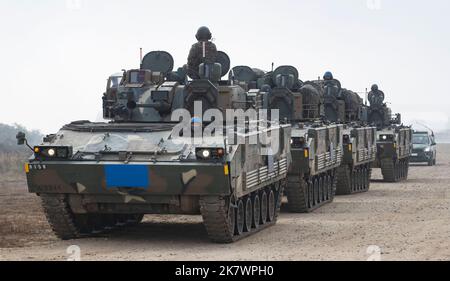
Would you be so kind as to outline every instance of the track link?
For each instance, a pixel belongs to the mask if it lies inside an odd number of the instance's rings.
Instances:
[[[409,169],[409,161],[408,157],[403,159],[398,160],[388,159],[383,159],[381,162],[381,169],[384,181],[387,182],[391,182],[393,183],[403,181],[408,179]]]
[[[46,216],[49,223],[56,236],[62,240],[66,240],[79,238],[83,235],[81,227],[76,225],[74,216],[69,207],[67,203],[64,195],[53,195],[41,194],[42,205]]]
[[[289,175],[286,193],[288,200],[288,207],[291,212],[296,213],[309,213],[333,201],[336,193],[337,183],[337,173],[335,169],[315,176],[306,178],[299,174],[293,174]]]
[[[338,168],[337,175],[338,173],[337,179],[338,178],[336,195],[349,195],[359,193],[367,192],[370,188],[370,181],[372,170],[370,164],[364,164],[359,166],[354,167],[350,165],[344,165]]]
[[[57,237],[63,240],[67,240],[87,237],[97,235],[120,226],[124,226],[135,225],[141,222],[143,218],[142,214],[133,215],[129,214],[125,215],[101,214],[74,214],[71,209],[65,194],[41,194],[41,198],[43,209],[51,228]]]
[[[286,182],[284,180],[276,184],[254,192],[241,198],[233,199],[230,197],[215,197],[205,196],[200,198],[200,208],[206,230],[211,241],[217,243],[231,243],[252,235],[268,227],[275,225],[279,215],[282,196]],[[253,218],[258,217],[258,222],[253,221],[252,226],[250,230],[244,229],[239,230],[239,219],[243,220],[246,216],[240,217],[238,207],[240,202],[246,203],[250,197],[251,203],[260,202],[258,208],[259,212],[256,216],[252,213]],[[273,217],[270,221],[268,197],[272,190],[274,197],[273,206],[274,210],[272,210]],[[265,202],[268,204],[263,208],[263,196],[267,196]],[[252,207],[252,212],[256,209]],[[266,210],[264,214],[262,210]]]

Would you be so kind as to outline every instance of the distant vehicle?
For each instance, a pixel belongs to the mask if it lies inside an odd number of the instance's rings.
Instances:
[[[377,135],[377,156],[372,168],[380,168],[383,176],[383,181],[388,182],[398,182],[407,180],[409,175],[409,166],[412,149],[412,136],[413,130],[408,126],[403,126],[401,119],[401,114],[392,114],[392,110],[387,105],[384,101],[385,96],[383,92],[379,90],[377,85],[373,85],[371,94],[369,92],[369,99],[370,105],[368,109],[368,123],[376,126],[378,130]]]
[[[411,162],[416,163],[427,162],[429,166],[436,165],[436,159],[437,155],[436,144],[435,138],[433,133],[431,133],[424,131],[415,131],[413,134],[413,152],[411,156]]]

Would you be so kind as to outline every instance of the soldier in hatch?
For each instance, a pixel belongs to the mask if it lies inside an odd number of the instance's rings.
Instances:
[[[385,93],[380,90],[379,91],[378,85],[374,84],[371,88],[371,92],[369,92],[368,97],[369,101],[372,106],[378,105],[382,105],[384,101],[385,97]]]
[[[201,63],[215,63],[217,56],[217,49],[214,43],[210,41],[212,39],[212,35],[208,27],[203,26],[198,29],[196,36],[198,42],[193,45],[189,53],[188,60],[187,69],[189,77],[193,79],[199,79],[199,67]]]
[[[328,95],[335,95],[339,98],[341,93],[338,85],[338,82],[335,80],[333,75],[332,72],[328,71],[324,73],[323,80],[324,78],[325,94]]]
[[[332,81],[334,79],[333,74],[329,71],[328,71],[324,74],[323,79],[326,81]]]

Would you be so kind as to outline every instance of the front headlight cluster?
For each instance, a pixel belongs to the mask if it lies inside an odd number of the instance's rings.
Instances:
[[[380,135],[379,140],[382,141],[394,141],[394,135]]]
[[[34,151],[35,157],[39,159],[50,160],[60,160],[69,159],[72,155],[72,147],[61,146],[57,147],[53,146],[36,146],[35,148],[34,146]]]
[[[424,149],[424,152],[428,153],[431,152],[431,148],[429,147],[428,147]]]
[[[196,155],[197,159],[206,160],[219,160],[223,158],[225,154],[225,150],[222,148],[197,148],[196,151]]]

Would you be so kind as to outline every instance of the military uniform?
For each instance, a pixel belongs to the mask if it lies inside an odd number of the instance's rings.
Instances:
[[[196,79],[200,78],[198,73],[199,71],[199,67],[201,63],[215,63],[217,56],[217,49],[215,44],[209,41],[200,41],[192,45],[188,58],[188,74],[191,78]]]
[[[382,105],[384,101],[385,97],[385,93],[380,90],[372,90],[370,93],[369,91],[368,98],[371,105]]]

